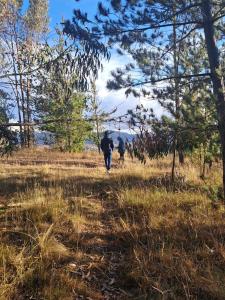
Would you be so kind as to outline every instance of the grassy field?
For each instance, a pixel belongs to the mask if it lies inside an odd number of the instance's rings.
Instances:
[[[0,161],[0,299],[47,299],[159,299],[225,299],[225,208],[218,199],[218,194],[221,183],[221,171],[218,164],[211,170],[204,181],[199,178],[198,164],[188,163],[178,170],[178,175],[175,183],[171,184],[169,175],[171,166],[169,159],[149,162],[144,166],[128,160],[123,168],[116,163],[111,174],[106,176],[101,157],[92,153],[72,154],[70,155],[41,151],[17,153],[14,157]]]

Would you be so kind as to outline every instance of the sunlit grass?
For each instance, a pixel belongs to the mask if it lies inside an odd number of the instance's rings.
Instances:
[[[118,243],[119,249],[125,253],[117,275],[120,288],[138,299],[225,299],[225,269],[225,209],[218,197],[218,192],[221,186],[221,170],[218,165],[208,171],[204,180],[200,178],[199,166],[188,162],[183,166],[178,166],[175,184],[170,181],[171,158],[148,161],[146,165],[127,159],[124,166],[117,166],[117,154],[114,154],[114,164],[110,175],[106,175],[101,156],[91,153],[71,154],[32,152],[26,153],[17,153],[15,159],[20,159],[30,155],[29,159],[76,160],[101,163],[95,167],[88,167],[84,165],[67,165],[50,163],[42,165],[18,165],[5,163],[0,165],[0,194],[2,206],[0,212],[1,241],[0,252],[0,299],[21,299],[27,295],[40,299],[75,299],[80,295],[94,299],[103,299],[102,292],[99,288],[98,279],[89,281],[76,274],[78,266],[88,265],[87,274],[93,269],[101,274],[107,271],[108,266],[101,249],[107,246],[107,241],[102,238],[104,231]],[[96,256],[96,262],[87,261],[89,256]],[[118,251],[113,248],[106,251]]]

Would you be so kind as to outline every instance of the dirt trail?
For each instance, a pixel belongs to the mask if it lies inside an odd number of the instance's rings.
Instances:
[[[85,255],[86,258],[84,262],[81,261],[79,267],[74,263],[74,271],[72,271],[74,275],[82,278],[93,290],[93,298],[76,295],[76,299],[134,299],[129,291],[126,291],[121,280],[121,275],[123,271],[126,252],[123,246],[123,241],[116,231],[115,227],[115,223],[119,217],[114,216],[116,208],[113,202],[100,197],[101,198],[89,199],[94,205],[100,207],[98,211],[91,210],[86,213],[90,219],[97,220],[97,224],[93,225],[91,229],[87,226],[86,231],[82,232],[79,244],[79,247]]]
[[[31,201],[33,209],[29,210],[29,202],[20,203],[6,202],[18,194],[22,196],[27,194],[27,186],[31,192],[38,186],[38,191],[44,192],[44,199],[50,199],[49,206],[52,213],[51,202],[56,195],[50,193],[56,188],[61,188],[61,192],[60,196],[66,203],[63,213],[55,216],[54,236],[58,242],[64,245],[69,251],[69,255],[61,260],[55,262],[54,266],[65,281],[65,291],[68,287],[69,299],[105,300],[116,299],[120,300],[127,299],[135,299],[132,293],[132,284],[127,277],[128,255],[131,250],[126,240],[126,235],[121,228],[120,218],[124,214],[118,206],[116,190],[120,188],[121,183],[116,175],[108,176],[99,174],[87,177],[82,174],[74,174],[64,177],[62,172],[58,178],[51,177],[51,173],[47,174],[39,172],[35,173],[31,177],[28,169],[28,176],[21,179],[12,172],[11,181],[6,178],[2,180],[3,191],[9,193],[4,198],[0,198],[0,209],[5,211],[2,215],[1,225],[8,230],[16,226],[21,229],[20,231],[32,230],[33,227],[26,226],[27,216],[32,219],[36,220],[41,229],[45,230],[47,225],[52,223],[52,220],[46,219],[44,207],[40,219],[36,217],[36,209]],[[20,299],[27,299],[27,294],[34,299],[45,299],[38,296],[42,295],[42,291],[35,288],[28,291],[21,285],[16,292],[24,296]],[[15,247],[15,238],[11,239],[12,234],[7,237],[7,242]],[[18,247],[22,246],[23,242],[23,238],[18,233]],[[4,213],[8,214],[7,220],[13,220],[6,225]],[[14,219],[14,210],[17,211],[18,208],[18,216]],[[54,273],[50,268],[49,271],[53,277]]]

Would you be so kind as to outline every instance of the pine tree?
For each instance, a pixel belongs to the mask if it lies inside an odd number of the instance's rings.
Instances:
[[[219,43],[215,43],[215,28],[221,33],[216,36],[222,38],[221,22],[224,29],[223,21],[225,10],[223,0],[213,1],[209,0],[193,1],[177,1],[173,0],[159,1],[138,0],[132,1],[128,0],[124,1],[116,0],[108,1],[108,7],[99,2],[98,9],[98,13],[95,18],[95,26],[86,14],[82,13],[78,10],[75,11],[75,17],[72,23],[66,22],[66,32],[70,31],[71,35],[92,45],[96,39],[99,41],[104,37],[108,39],[108,47],[119,46],[119,54],[125,52],[132,56],[134,63],[127,66],[125,70],[119,69],[113,73],[114,80],[108,82],[108,87],[114,89],[127,88],[127,93],[132,92],[136,95],[141,92],[146,95],[149,91],[146,91],[146,86],[174,79],[210,78],[213,88],[214,98],[216,105],[218,128],[219,129],[223,158],[223,184],[225,188],[225,98],[223,90],[223,80],[221,71]],[[168,39],[168,31],[172,30],[175,25],[177,32],[176,41],[186,40],[190,35],[194,31],[202,33],[207,53],[207,65],[203,73],[194,73],[190,74],[178,72],[177,76],[167,76],[167,70],[165,65],[168,61],[168,53],[177,46],[177,42],[171,49]],[[146,67],[142,68],[140,77],[134,76],[136,67],[140,68],[140,63]],[[158,49],[156,53],[150,49]],[[144,90],[141,88],[145,86]]]

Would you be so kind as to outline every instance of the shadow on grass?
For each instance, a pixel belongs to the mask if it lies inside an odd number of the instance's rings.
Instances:
[[[119,192],[124,189],[139,188],[162,188],[171,191],[194,191],[199,190],[199,186],[195,186],[185,182],[179,178],[172,184],[169,175],[163,176],[150,177],[149,179],[143,179],[142,177],[130,175],[108,176],[104,178],[93,178],[82,176],[72,176],[67,178],[53,179],[52,178],[40,173],[36,173],[35,176],[29,176],[22,178],[19,176],[12,176],[9,178],[0,179],[0,196],[11,198],[17,193],[32,192],[33,189],[42,188],[47,190],[50,188],[61,188],[65,197],[70,196],[75,196],[73,197],[84,195],[97,194],[104,198],[104,193],[111,191],[115,191]]]
[[[148,211],[141,205],[136,205],[132,207],[126,204],[121,207],[114,198],[108,201],[104,201],[105,210],[101,216],[102,222],[106,224],[112,224],[112,221],[117,224],[116,228],[111,227],[111,231],[104,235],[98,234],[97,239],[107,240],[106,246],[102,246],[97,243],[90,244],[89,241],[96,238],[93,234],[87,234],[84,238],[80,240],[79,246],[87,252],[92,254],[102,252],[108,253],[113,252],[121,256],[117,261],[117,277],[116,284],[118,288],[121,287],[127,292],[127,299],[140,299],[168,299],[201,299],[212,300],[225,299],[225,224],[218,220],[218,223],[213,224],[205,224],[204,220],[200,221],[191,218],[190,210],[195,208],[196,204],[191,207],[187,205],[181,206],[178,209],[185,211],[186,215],[185,219],[174,217],[174,220],[169,222],[169,211],[168,214],[168,222],[162,223],[155,227],[151,226],[151,215],[157,213]],[[121,219],[126,221],[126,227],[122,224],[118,225]],[[107,265],[111,263],[110,255],[108,258]],[[107,266],[102,272],[107,274]]]
[[[104,263],[99,264],[92,272],[93,282],[100,291],[105,283],[110,291],[110,280],[114,278],[113,288],[126,290],[127,296],[123,298],[118,295],[117,299],[134,299],[140,297],[139,299],[225,299],[225,293],[225,275],[224,271],[225,263],[224,255],[225,235],[225,224],[207,225],[202,222],[196,223],[188,222],[192,216],[191,212],[193,207],[184,203],[178,208],[186,212],[186,220],[178,219],[173,222],[162,224],[156,228],[152,228],[150,221],[151,211],[147,211],[143,205],[118,205],[117,193],[124,189],[141,188],[160,188],[170,191],[194,191],[199,190],[199,186],[193,186],[179,179],[172,185],[168,176],[145,179],[138,176],[125,175],[100,178],[80,176],[75,176],[67,178],[53,179],[41,174],[22,179],[16,176],[0,180],[0,187],[1,195],[9,198],[13,197],[16,193],[31,192],[37,188],[41,188],[47,191],[52,188],[60,188],[65,199],[71,197],[88,196],[101,199],[104,209],[98,217],[108,230],[104,232],[89,229],[78,236],[74,233],[68,224],[68,230],[58,234],[57,239],[70,249],[74,251],[78,249],[82,251],[84,257],[96,255],[104,258]],[[96,219],[96,215],[91,206],[82,211],[90,219]],[[71,274],[71,276],[83,276],[82,272],[91,270],[87,269],[78,274]],[[121,219],[126,221],[127,227],[119,223]],[[27,218],[26,214],[19,219],[25,222],[22,217]],[[64,222],[61,226],[67,228]],[[24,238],[20,245],[24,244]],[[90,265],[91,261],[85,263]]]

